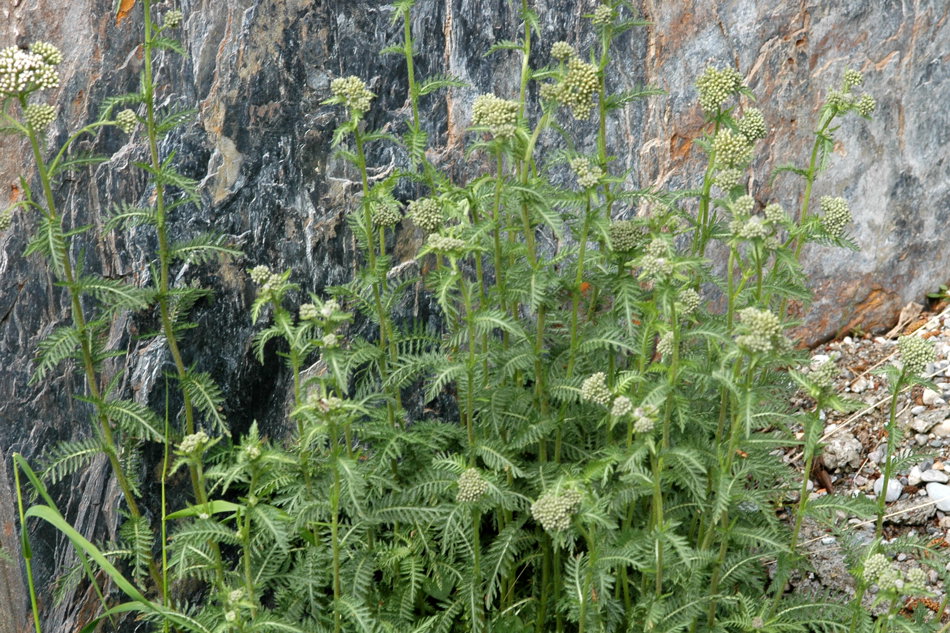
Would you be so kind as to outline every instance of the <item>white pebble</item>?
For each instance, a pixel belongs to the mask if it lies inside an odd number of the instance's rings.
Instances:
[[[890,479],[888,482],[888,487],[885,496],[885,501],[889,503],[898,500],[903,490],[903,487],[900,482],[894,479]],[[879,496],[883,488],[884,479],[882,477],[875,480],[873,488],[875,496]],[[950,494],[950,488],[948,488],[948,494]],[[950,498],[948,498],[948,503],[950,503]]]
[[[928,495],[935,503],[937,509],[946,512],[950,511],[950,487],[941,483],[933,482],[927,484],[926,488]]]

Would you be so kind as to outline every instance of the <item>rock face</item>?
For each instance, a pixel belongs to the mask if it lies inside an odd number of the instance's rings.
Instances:
[[[668,93],[633,105],[610,123],[611,152],[634,186],[695,187],[701,178],[703,156],[694,142],[703,123],[692,82],[708,63],[737,66],[756,95],[770,130],[757,158],[752,189],[757,198],[796,207],[803,183],[785,174],[770,182],[770,170],[783,163],[806,163],[818,107],[849,65],[865,72],[865,88],[880,104],[871,123],[849,116],[839,128],[832,162],[815,187],[815,195],[843,195],[856,213],[852,234],[863,250],[849,254],[813,246],[804,253],[818,298],[805,316],[804,339],[810,342],[853,328],[876,330],[890,325],[901,306],[948,281],[950,197],[946,145],[950,138],[950,64],[943,44],[950,40],[948,5],[942,0],[896,3],[737,0],[697,3],[646,2],[634,2],[652,26],[629,32],[618,44],[609,81],[614,88],[653,84]],[[181,171],[201,182],[202,206],[182,210],[171,222],[178,236],[210,228],[232,236],[246,252],[244,259],[182,271],[179,283],[195,281],[214,287],[216,299],[197,306],[197,326],[186,343],[189,361],[215,375],[225,391],[229,420],[239,430],[255,419],[275,435],[281,428],[287,376],[276,358],[263,369],[248,351],[253,330],[247,314],[253,291],[244,269],[258,263],[293,269],[293,279],[312,291],[350,278],[354,245],[343,221],[354,189],[353,174],[331,157],[330,140],[339,113],[322,105],[332,78],[353,74],[365,78],[378,97],[368,123],[375,126],[407,119],[403,58],[377,54],[399,36],[390,5],[362,0],[179,0],[186,19],[180,32],[189,57],[167,56],[160,65],[161,101],[199,110],[195,120],[166,139],[162,153],[176,152]],[[0,503],[8,504],[9,455],[20,451],[31,459],[56,440],[82,437],[87,431],[85,407],[69,396],[83,387],[75,375],[63,371],[42,386],[28,385],[36,341],[68,317],[67,305],[36,260],[21,256],[34,220],[19,213],[11,230],[0,234],[0,454],[8,458],[0,472]],[[42,39],[60,46],[65,56],[62,86],[55,98],[61,117],[50,129],[57,145],[69,131],[93,119],[103,98],[135,89],[142,59],[135,53],[142,19],[139,5],[118,27],[111,16],[112,0],[9,0],[0,7],[0,46]],[[452,73],[471,85],[423,99],[435,159],[446,165],[462,160],[461,145],[474,96],[485,91],[508,97],[517,93],[519,60],[510,52],[481,56],[496,41],[519,37],[517,2],[418,0],[414,12],[418,74]],[[88,149],[113,156],[111,161],[61,184],[55,192],[72,225],[102,224],[104,208],[147,195],[140,175],[124,168],[143,155],[142,139],[107,130],[85,142]],[[115,532],[117,494],[102,462],[55,491],[65,512],[85,534],[101,539]],[[155,403],[163,401],[163,348],[130,335],[154,326],[147,315],[120,319],[110,333],[119,348],[127,349],[127,390]],[[579,16],[593,9],[593,2],[536,0],[543,33],[533,64],[547,63],[549,43],[564,38],[584,51],[594,42],[588,22]],[[133,231],[87,246],[88,264],[115,276],[144,280],[154,246],[145,232]],[[18,174],[29,167],[27,146],[4,136],[0,142],[0,207],[19,198]],[[68,548],[52,532],[39,529],[34,536],[35,574],[45,583],[71,559]],[[48,630],[74,630],[81,619],[81,599],[59,605],[43,604]],[[405,163],[404,151],[377,144],[368,160],[383,169]],[[26,603],[0,593],[0,613],[23,614]],[[3,550],[16,552],[14,533],[6,531],[8,512],[1,508]],[[591,125],[566,122],[577,139],[593,139]],[[405,233],[396,256],[411,257],[414,235]],[[0,560],[0,579],[19,576]]]

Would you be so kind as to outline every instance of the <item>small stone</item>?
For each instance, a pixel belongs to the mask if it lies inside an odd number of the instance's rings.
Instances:
[[[907,560],[907,555],[903,553],[899,553],[897,556],[897,561],[899,562],[903,562]]]
[[[826,468],[830,470],[834,470],[846,466],[853,468],[857,468],[861,465],[863,448],[861,442],[851,433],[837,434],[825,447],[823,451],[823,461]]]
[[[937,409],[919,414],[912,418],[909,425],[912,429],[918,433],[927,433],[937,424],[946,419],[948,411],[947,409]]]
[[[862,376],[855,381],[851,386],[851,391],[855,393],[861,393],[867,390],[870,383],[866,378]]]
[[[928,406],[937,406],[946,404],[939,393],[929,388],[924,388],[922,396],[922,402]]]
[[[854,485],[861,487],[868,483],[868,479],[861,475],[856,475],[853,480]]]
[[[929,436],[925,434],[915,434],[915,440],[918,446],[925,446],[929,439]]]
[[[884,452],[880,449],[875,449],[877,450],[872,451],[868,454],[868,458],[871,462],[875,463],[879,463],[883,460],[884,456]]]
[[[931,467],[936,470],[945,470],[945,466],[943,462],[941,461],[935,461],[932,465]]]
[[[935,503],[936,509],[946,512],[950,511],[950,487],[941,483],[933,482],[927,484],[926,488],[928,495]]]
[[[911,415],[917,416],[923,413],[927,410],[927,407],[923,405],[917,405],[912,407],[910,411]]]
[[[950,437],[950,420],[944,420],[929,430],[936,436],[939,437]]]
[[[899,482],[894,479],[890,479],[888,482],[888,487],[885,496],[885,502],[890,503],[896,501],[900,497],[904,487]],[[875,496],[879,496],[883,488],[883,477],[875,480],[873,488]],[[950,489],[948,489],[948,504],[950,504]]]
[[[945,473],[933,469],[929,469],[921,473],[921,481],[929,483],[933,482],[942,483],[947,483],[950,479]]]
[[[821,539],[821,543],[824,545],[831,545],[835,543],[836,543],[836,538],[833,536],[829,536]]]
[[[916,486],[921,483],[922,479],[922,472],[918,466],[913,466],[910,470],[907,478],[908,480],[908,484],[912,486]]]

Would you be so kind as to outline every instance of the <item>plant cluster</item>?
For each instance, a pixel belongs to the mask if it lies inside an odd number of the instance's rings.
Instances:
[[[42,254],[66,291],[73,319],[44,340],[37,356],[37,381],[71,358],[83,372],[92,425],[90,439],[58,446],[46,457],[45,479],[56,482],[105,452],[122,491],[127,515],[117,544],[96,546],[77,533],[56,509],[41,479],[19,455],[15,465],[42,499],[19,515],[49,521],[73,541],[83,570],[104,601],[97,623],[133,610],[165,630],[322,632],[775,631],[862,631],[912,627],[894,615],[902,597],[923,591],[920,574],[890,572],[881,531],[883,501],[812,496],[775,454],[777,448],[800,444],[808,473],[819,453],[823,410],[848,406],[833,391],[834,363],[806,370],[788,339],[788,302],[808,300],[799,260],[806,242],[847,247],[848,205],[840,198],[822,198],[820,216],[810,213],[812,184],[829,157],[835,118],[852,110],[867,117],[874,101],[851,94],[861,75],[850,70],[822,109],[808,166],[783,168],[803,178],[806,188],[797,212],[790,216],[777,201],[762,205],[742,183],[767,126],[738,70],[708,68],[697,81],[707,165],[699,191],[636,190],[607,151],[607,119],[635,100],[658,93],[650,87],[615,93],[606,81],[614,38],[643,25],[626,2],[605,1],[588,17],[598,38],[586,60],[565,41],[550,46],[550,65],[535,68],[539,16],[521,1],[522,35],[491,50],[521,56],[519,94],[478,96],[473,105],[468,152],[489,158],[489,171],[462,181],[428,161],[419,101],[437,90],[462,84],[451,77],[416,78],[410,0],[395,2],[394,21],[402,21],[402,42],[383,51],[405,56],[411,112],[401,136],[365,128],[375,95],[356,76],[335,79],[327,102],[344,115],[332,139],[338,155],[359,176],[362,192],[349,220],[361,250],[361,269],[350,282],[293,307],[291,273],[259,265],[247,271],[258,292],[249,314],[260,327],[253,346],[262,363],[269,348],[278,350],[293,376],[292,432],[280,442],[261,437],[256,426],[234,438],[221,411],[221,393],[210,377],[181,361],[187,312],[205,291],[171,283],[176,266],[236,253],[220,236],[202,235],[176,245],[167,238],[170,215],[197,202],[193,184],[160,151],[159,140],[190,114],[156,108],[153,57],[162,48],[183,52],[166,32],[182,24],[182,13],[168,10],[159,26],[152,0],[143,0],[145,47],[141,91],[109,100],[98,121],[75,133],[51,160],[41,150],[50,112],[33,102],[55,82],[56,49],[46,43],[0,55],[3,114],[9,129],[30,139],[42,189],[20,204],[40,217],[29,252]],[[70,151],[76,138],[105,125],[144,135],[149,157],[136,165],[151,177],[146,203],[118,207],[107,228],[149,225],[159,243],[150,288],[131,287],[87,272],[73,245],[84,230],[65,225],[50,183],[93,160]],[[158,315],[183,413],[157,412],[123,396],[113,375],[103,334],[114,315],[125,310],[152,310]],[[799,538],[804,519],[834,522],[840,509],[879,520],[872,546],[852,546],[859,592],[852,602],[787,592],[788,581],[806,567]],[[150,441],[164,445],[157,528],[143,511],[139,448]],[[445,326],[435,330],[396,317],[405,289],[421,280],[439,306]],[[391,143],[406,149],[410,167],[371,184],[365,150],[370,143]],[[395,268],[390,251],[395,232],[415,228],[425,234],[417,277]],[[889,369],[896,394],[930,360],[926,342],[902,342],[903,366]],[[194,499],[182,507],[169,507],[164,484],[180,468],[189,471]],[[592,145],[572,141],[557,123],[564,112],[597,128]],[[864,589],[877,583],[889,617],[876,619],[862,607]],[[798,388],[815,400],[814,409],[795,412],[782,403]],[[107,601],[96,568],[127,598],[121,605]],[[562,135],[564,150],[539,153],[537,141]],[[192,601],[177,594],[184,580],[206,588]],[[352,320],[372,323],[372,337],[352,336]],[[721,277],[709,263],[714,250],[727,260]],[[711,292],[723,295],[723,310],[703,301]],[[411,415],[409,400],[429,405],[422,415]],[[412,201],[395,198],[397,188],[414,192]],[[776,518],[783,507],[793,516],[790,526]],[[918,617],[914,631],[939,625]],[[29,576],[37,629],[40,616]],[[889,451],[885,479],[894,475]]]

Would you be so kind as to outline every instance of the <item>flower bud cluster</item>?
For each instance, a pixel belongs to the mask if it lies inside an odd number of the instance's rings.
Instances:
[[[701,303],[701,298],[698,292],[692,288],[686,288],[679,293],[678,299],[681,305],[681,313],[685,315],[691,314],[697,310]]]
[[[445,253],[457,253],[463,251],[467,244],[461,239],[435,234],[430,234],[428,238],[427,244],[429,248],[435,251]]]
[[[767,133],[764,116],[760,110],[756,108],[746,108],[743,116],[738,122],[738,131],[751,143],[765,137]]]
[[[576,51],[571,45],[564,41],[556,41],[551,48],[551,54],[553,58],[562,61],[566,61],[576,56]]]
[[[876,553],[869,557],[864,563],[863,576],[865,581],[869,583],[873,583],[892,566],[884,554]]]
[[[130,109],[124,109],[116,115],[115,124],[120,130],[126,134],[132,134],[138,123],[138,119],[134,111]]]
[[[729,191],[740,183],[742,176],[741,170],[734,168],[724,168],[716,171],[713,180],[714,185],[724,192]]]
[[[936,356],[935,349],[932,342],[916,336],[909,335],[899,337],[897,343],[903,365],[906,371],[912,374],[919,375],[923,373],[927,364],[936,361]]]
[[[327,333],[322,337],[321,342],[322,346],[328,348],[333,348],[339,346],[339,337],[334,333]]]
[[[611,415],[618,418],[626,415],[633,410],[633,405],[629,398],[621,395],[615,398],[611,407]]]
[[[595,8],[592,18],[592,22],[594,25],[603,26],[612,23],[614,16],[614,11],[609,5],[601,4]]]
[[[667,331],[661,336],[657,344],[657,352],[664,357],[672,354],[674,350],[674,335],[672,331]]]
[[[410,202],[408,206],[408,215],[417,226],[427,233],[432,233],[438,231],[442,226],[444,219],[442,207],[437,199],[429,198],[415,200]]]
[[[183,13],[179,10],[171,10],[165,13],[163,23],[163,28],[175,28],[180,25],[183,19]]]
[[[779,347],[776,343],[781,334],[781,323],[778,317],[771,311],[750,307],[739,311],[739,319],[743,326],[746,333],[736,337],[736,342],[741,346],[755,352],[767,353]]]
[[[363,80],[355,76],[348,76],[348,77],[334,79],[331,83],[331,92],[344,106],[358,113],[362,114],[369,110],[371,101],[376,95],[368,90]]]
[[[488,482],[483,479],[477,468],[468,468],[459,476],[458,483],[458,489],[456,501],[460,503],[475,502],[479,500],[487,491],[489,487]]]
[[[732,205],[733,214],[740,216],[748,216],[753,212],[755,205],[755,201],[753,197],[749,195],[744,195],[737,198]]]
[[[742,77],[734,68],[726,68],[719,70],[710,65],[696,81],[696,85],[699,92],[699,101],[703,110],[708,113],[714,112],[732,95],[738,92],[742,85]]]
[[[53,45],[43,42],[36,42],[29,51],[13,46],[0,50],[0,95],[21,96],[38,90],[58,88],[60,79],[55,66],[62,61],[62,55]]]
[[[304,303],[299,306],[299,317],[301,321],[315,320],[319,317],[320,313],[317,307],[311,303]]]
[[[260,287],[260,293],[264,293],[272,291],[282,282],[281,275],[271,272],[267,266],[259,265],[250,270],[250,274],[252,281]]]
[[[12,208],[9,208],[0,213],[0,231],[5,231],[11,226],[13,218],[13,213]]]
[[[398,204],[392,199],[378,201],[373,205],[371,217],[373,224],[377,227],[391,227],[397,224],[402,218]]]
[[[531,513],[535,520],[539,522],[545,531],[556,532],[568,529],[571,524],[571,518],[579,509],[582,499],[580,492],[573,490],[567,490],[558,494],[554,492],[547,493],[538,498],[531,506]]]
[[[595,65],[584,62],[575,56],[568,61],[568,73],[561,83],[556,86],[556,92],[553,96],[561,103],[570,108],[575,119],[583,120],[588,118],[594,105],[593,96],[598,90],[598,71]]]
[[[45,129],[55,118],[56,110],[54,106],[43,104],[31,104],[26,107],[24,111],[24,118],[27,123],[33,130],[40,131]]]
[[[824,196],[820,199],[820,207],[824,215],[821,220],[823,226],[830,236],[836,237],[840,237],[842,234],[846,225],[852,221],[852,214],[845,199],[840,197]]]
[[[743,134],[734,134],[731,130],[723,129],[718,132],[713,141],[713,149],[716,155],[717,162],[730,167],[737,167],[745,164],[750,161],[752,153],[752,147],[748,139]]]
[[[834,360],[829,359],[823,362],[813,369],[811,373],[811,377],[814,383],[819,387],[825,389],[829,389],[833,387],[834,381],[838,376],[839,370]]]
[[[519,104],[515,101],[502,99],[492,94],[483,94],[476,98],[473,107],[473,125],[488,128],[494,137],[511,138],[515,135]]]
[[[856,109],[860,115],[866,118],[870,116],[876,108],[876,101],[870,94],[863,94],[855,104]]]
[[[207,445],[210,439],[208,435],[203,431],[199,431],[195,433],[185,436],[180,443],[178,449],[181,454],[189,456],[199,454]]]
[[[657,412],[656,408],[650,405],[636,408],[633,412],[634,421],[633,428],[634,432],[639,433],[647,433],[652,431],[655,425],[656,421]]]
[[[646,254],[640,258],[639,263],[643,277],[659,280],[672,274],[673,268],[669,260],[665,257],[658,257],[650,254]]]
[[[859,71],[850,68],[845,71],[843,81],[845,89],[849,91],[853,87],[860,85],[863,81],[863,74]]]
[[[784,210],[780,204],[776,203],[770,203],[763,209],[763,214],[766,221],[774,225],[783,224],[786,220],[786,216]]]
[[[596,186],[604,175],[603,170],[599,167],[591,164],[589,160],[581,157],[570,160],[570,166],[576,177],[580,187],[584,189],[589,189]]]
[[[610,402],[612,395],[606,384],[606,376],[604,372],[598,372],[593,374],[583,381],[580,391],[581,399],[587,401],[607,407]]]
[[[609,238],[612,249],[617,252],[628,252],[637,248],[643,244],[645,237],[645,232],[642,227],[632,220],[619,220],[611,223],[609,229]]]

